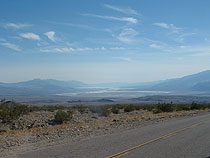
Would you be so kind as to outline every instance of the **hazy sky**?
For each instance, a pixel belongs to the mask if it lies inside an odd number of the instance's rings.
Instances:
[[[210,12],[209,8],[210,4],[210,0],[106,0],[4,0],[0,0],[0,82],[13,82],[40,78],[45,79],[49,78],[63,80],[77,80],[90,83],[109,82],[137,82],[158,80],[183,76],[205,70],[210,69]]]

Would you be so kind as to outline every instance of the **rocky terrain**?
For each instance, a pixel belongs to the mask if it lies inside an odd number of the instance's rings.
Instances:
[[[54,145],[60,143],[64,143],[70,141],[78,141],[82,139],[85,139],[102,135],[105,135],[117,132],[123,132],[123,131],[164,121],[171,119],[176,119],[182,117],[191,117],[203,113],[210,112],[207,110],[199,110],[183,111],[169,112],[154,114],[150,111],[140,109],[129,112],[125,112],[121,109],[118,114],[109,113],[111,114],[106,117],[98,113],[94,113],[89,110],[90,109],[86,109],[81,111],[77,110],[74,111],[72,120],[68,122],[61,124],[55,124],[53,122],[56,111],[35,111],[27,113],[20,117],[11,124],[7,124],[0,122],[0,157],[3,157],[17,153],[32,150],[46,146]]]

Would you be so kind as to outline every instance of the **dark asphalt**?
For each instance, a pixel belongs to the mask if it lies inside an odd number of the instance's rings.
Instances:
[[[143,158],[206,158],[210,156],[210,113],[194,117],[190,117],[175,119],[168,121],[131,130],[104,136],[89,139],[77,142],[71,142],[64,144],[46,148],[17,155],[15,156],[18,158],[85,158],[107,158],[113,155],[118,154],[114,157],[138,158],[142,157]]]

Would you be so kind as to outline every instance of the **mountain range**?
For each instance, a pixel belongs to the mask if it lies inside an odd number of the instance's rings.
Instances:
[[[150,87],[151,89],[156,90],[163,91],[161,90],[168,91],[210,91],[210,70],[208,70],[196,74],[185,76],[181,78],[172,79],[163,81],[162,83],[157,84]]]
[[[26,82],[8,83],[0,83],[0,95],[49,95],[59,93],[71,92],[75,90],[75,88],[83,87],[87,86],[86,84],[78,81],[62,81],[51,79],[42,80],[40,79],[32,79],[34,80],[24,81]]]
[[[82,82],[76,81],[62,81],[51,79],[42,80],[40,79],[35,79],[23,82],[11,83],[4,83],[0,82],[0,95],[50,95],[60,93],[64,93],[75,92],[78,88],[87,87],[104,87],[127,88],[134,88],[140,90],[164,91],[175,91],[179,92],[188,91],[199,91],[210,92],[210,70],[208,70],[199,73],[182,77],[183,78],[178,78],[166,80],[152,82],[136,83],[117,83],[119,82],[113,83],[91,84],[87,84]]]

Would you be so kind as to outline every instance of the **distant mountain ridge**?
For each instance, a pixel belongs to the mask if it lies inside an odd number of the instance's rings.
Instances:
[[[88,87],[102,87],[125,88],[134,88],[139,90],[154,91],[182,91],[180,92],[187,91],[199,91],[210,92],[210,70],[209,70],[191,75],[185,76],[181,78],[178,78],[160,81],[137,83],[122,83],[118,82],[114,83],[90,84],[88,84],[78,81],[62,81],[51,79],[41,80],[43,79],[35,79],[23,82],[11,83],[4,83],[0,82],[0,95],[50,95],[60,93],[64,93],[75,92],[77,88]]]
[[[196,74],[185,76],[181,78],[171,79],[170,80],[166,80],[163,82],[159,84],[157,84],[151,87],[150,88],[154,90],[179,91],[210,91],[207,87],[209,87],[210,79],[210,70],[208,70]]]
[[[87,86],[87,84],[77,81],[62,81],[51,79],[42,80],[40,79],[32,79],[34,80],[24,81],[26,82],[8,83],[0,83],[0,95],[49,95],[59,93],[71,92],[74,91],[75,88]]]

